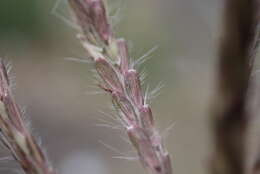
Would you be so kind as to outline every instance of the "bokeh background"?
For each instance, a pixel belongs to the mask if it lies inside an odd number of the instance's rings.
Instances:
[[[26,116],[31,123],[33,132],[41,141],[49,156],[50,160],[57,171],[62,174],[119,174],[146,173],[137,161],[131,161],[113,158],[124,155],[131,158],[135,155],[129,145],[125,140],[126,137],[122,131],[98,126],[100,119],[110,120],[100,112],[110,113],[110,99],[107,95],[94,94],[97,89],[93,88],[92,65],[83,63],[68,61],[64,58],[69,57],[85,58],[86,54],[75,36],[77,32],[73,23],[65,0],[0,0],[0,56],[12,63],[12,76],[15,82],[15,96],[20,105],[26,107]],[[207,172],[211,147],[209,108],[211,100],[215,87],[215,72],[217,44],[219,33],[221,12],[222,10],[220,1],[213,0],[109,0],[110,8],[113,14],[118,12],[114,20],[117,36],[127,38],[131,46],[131,56],[136,59],[155,47],[159,47],[151,54],[151,58],[140,69],[145,69],[148,74],[146,82],[152,88],[156,87],[160,81],[164,84],[159,96],[153,100],[152,105],[158,129],[163,133],[165,144],[172,157],[172,163],[175,173],[183,173],[203,174]],[[14,161],[0,160],[0,173],[17,173],[18,169]],[[1,148],[0,157],[5,157],[9,155],[5,149]],[[166,130],[174,123],[173,129]]]

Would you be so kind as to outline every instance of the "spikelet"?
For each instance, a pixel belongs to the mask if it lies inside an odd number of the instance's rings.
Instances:
[[[10,151],[13,157],[20,165],[26,174],[55,174],[52,168],[49,164],[46,157],[40,147],[36,142],[35,138],[31,134],[26,126],[24,121],[22,118],[22,114],[12,95],[10,88],[9,77],[8,79],[7,71],[2,59],[0,61],[0,128],[1,134],[0,139],[3,143]]]

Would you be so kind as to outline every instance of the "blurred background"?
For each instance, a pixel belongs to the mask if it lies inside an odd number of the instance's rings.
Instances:
[[[26,109],[26,116],[31,123],[33,132],[41,141],[49,156],[50,160],[57,171],[62,174],[118,174],[145,173],[138,161],[131,161],[114,158],[120,156],[135,157],[134,151],[125,140],[126,136],[122,131],[98,126],[102,119],[110,121],[102,112],[110,113],[110,99],[107,95],[93,94],[98,90],[93,87],[92,66],[84,63],[66,61],[67,57],[85,58],[86,54],[76,38],[76,30],[65,0],[0,0],[0,56],[12,63],[12,76],[15,82],[15,88],[14,93],[19,104]],[[214,76],[216,61],[216,48],[219,35],[219,20],[221,16],[221,1],[212,0],[109,0],[111,12],[116,15],[114,22],[117,36],[127,38],[131,46],[131,56],[136,59],[140,57],[152,48],[157,47],[149,60],[140,69],[145,69],[148,74],[146,82],[152,90],[161,81],[164,85],[159,96],[151,102],[158,129],[163,133],[165,145],[172,157],[172,162],[174,173],[183,174],[187,173],[202,174],[207,173],[211,145],[209,119],[209,108],[212,95],[214,91]],[[0,173],[17,173],[18,168],[14,162],[0,160]],[[5,149],[1,148],[0,158],[10,155]],[[164,132],[174,124],[173,128]]]

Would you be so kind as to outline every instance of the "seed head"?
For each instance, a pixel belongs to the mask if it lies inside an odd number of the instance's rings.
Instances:
[[[111,28],[108,22],[104,2],[100,0],[69,0],[69,2],[77,18],[78,23],[81,27],[85,36],[90,40],[94,42],[99,41],[99,40],[106,44],[108,44],[109,41],[112,35]]]

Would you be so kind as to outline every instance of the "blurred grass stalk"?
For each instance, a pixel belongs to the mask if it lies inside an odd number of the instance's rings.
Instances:
[[[81,28],[81,34],[79,34],[79,38],[95,66],[96,71],[100,77],[98,85],[110,95],[114,106],[118,113],[120,120],[126,131],[130,140],[138,153],[139,158],[144,167],[152,174],[171,174],[172,172],[171,164],[169,155],[164,148],[162,142],[161,137],[155,128],[151,109],[147,102],[147,97],[142,93],[140,77],[129,57],[127,44],[124,39],[117,39],[114,34],[110,25],[106,7],[103,0],[69,0],[69,3],[75,14],[78,24]]]
[[[213,174],[233,174],[256,173],[254,168],[248,166],[248,140],[250,124],[253,117],[257,115],[251,109],[250,103],[252,99],[251,91],[254,87],[255,83],[252,74],[252,70],[254,65],[254,61],[259,43],[259,15],[260,11],[259,4],[259,0],[224,0],[223,33],[220,44],[219,53],[219,63],[217,68],[218,72],[218,84],[217,92],[213,106],[213,122],[215,146],[215,152],[213,156],[212,171]]]

